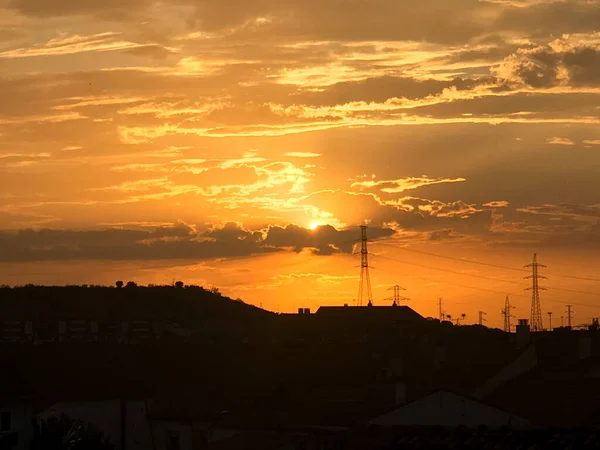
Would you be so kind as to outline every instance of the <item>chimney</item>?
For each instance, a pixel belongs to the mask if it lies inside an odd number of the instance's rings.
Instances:
[[[527,346],[531,341],[531,336],[529,322],[527,319],[519,319],[518,324],[516,328],[516,337],[517,347],[520,348]]]
[[[304,313],[304,308],[298,308],[298,315],[303,315]]]
[[[304,314],[306,315],[310,315],[311,313],[311,309],[309,308],[304,308]]]

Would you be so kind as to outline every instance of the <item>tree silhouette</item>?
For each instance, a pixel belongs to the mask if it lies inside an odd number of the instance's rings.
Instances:
[[[122,288],[124,284],[123,281],[119,280],[120,281],[116,281],[116,284],[115,282],[117,288]]]
[[[72,419],[63,414],[58,418],[54,417],[38,422],[34,422],[34,434],[31,446],[31,450],[114,450],[115,446],[110,441],[102,432],[90,425],[85,426],[82,421]]]
[[[184,287],[184,283],[181,281],[177,281],[175,284],[176,288],[180,289]]]
[[[133,288],[137,287],[137,284],[133,281],[128,281],[126,285],[126,288]]]

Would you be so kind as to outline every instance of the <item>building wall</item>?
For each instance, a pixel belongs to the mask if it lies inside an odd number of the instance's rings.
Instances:
[[[25,404],[20,404],[18,405],[10,405],[0,406],[0,413],[10,413],[10,429],[2,431],[0,431],[0,435],[11,435],[16,432],[18,436],[18,444],[12,448],[16,450],[28,450],[33,438],[33,428],[32,424],[33,412],[32,407]]]
[[[58,403],[37,415],[38,421],[52,417],[59,417],[63,413],[70,418],[79,420],[91,424],[106,435],[119,450],[121,444],[121,400],[109,400],[107,401],[81,402],[66,402]],[[128,450],[144,450],[152,447],[150,423],[147,418],[146,405],[144,401],[127,401],[126,410],[126,444]]]
[[[374,419],[371,423],[380,426],[434,426],[455,427],[459,426],[476,427],[482,425],[493,427],[500,427],[505,425],[524,426],[528,424],[526,420],[476,401],[448,392],[440,391]]]
[[[30,444],[33,437],[33,427],[32,425],[33,411],[31,407],[25,404],[21,404],[17,405],[10,405],[0,406],[0,413],[10,413],[10,430],[0,431],[0,435],[10,435],[14,433],[18,433],[18,444],[12,449],[19,450],[25,450],[30,448]]]
[[[193,446],[193,428],[191,423],[186,423],[173,421],[157,420],[152,420],[152,429],[154,440],[153,450],[192,450]],[[178,447],[171,447],[168,441],[176,436],[178,440]]]
[[[478,399],[484,398],[509,381],[518,377],[523,374],[532,370],[538,365],[538,359],[535,346],[531,345],[520,354],[517,359],[516,359],[500,370],[495,376],[488,380],[481,386],[473,392],[473,396]]]

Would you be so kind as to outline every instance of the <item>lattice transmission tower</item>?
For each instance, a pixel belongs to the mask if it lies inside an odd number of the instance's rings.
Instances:
[[[487,314],[487,313],[483,311],[480,311],[478,312],[479,320],[478,322],[480,326],[483,326],[485,321],[486,323],[487,321],[487,320],[484,316],[488,315]]]
[[[542,313],[539,295],[539,290],[545,290],[545,288],[539,286],[539,279],[543,279],[547,278],[539,274],[539,268],[544,268],[547,266],[537,263],[537,254],[534,252],[533,262],[523,267],[532,268],[532,275],[525,277],[525,279],[532,279],[532,286],[525,290],[532,290],[531,313],[530,326],[532,331],[543,331]]]
[[[373,302],[371,285],[369,272],[368,253],[367,225],[360,225],[361,233],[361,257],[360,276],[358,298],[358,306],[363,306],[366,300],[368,306],[372,306]]]
[[[393,297],[389,297],[385,299],[388,300],[393,300],[393,306],[399,306],[401,301],[408,301],[411,299],[400,295],[400,291],[402,290],[406,290],[406,289],[398,285],[396,285],[389,289],[389,291],[393,289],[394,293]]]
[[[505,306],[503,310],[502,309],[502,314],[504,317],[504,324],[503,331],[507,333],[511,333],[511,318],[516,317],[511,314],[511,310],[513,307],[510,303],[509,297],[507,294],[505,301]]]

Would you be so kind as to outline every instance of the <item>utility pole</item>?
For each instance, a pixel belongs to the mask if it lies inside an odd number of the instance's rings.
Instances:
[[[511,313],[511,309],[514,308],[510,303],[508,294],[506,297],[504,310],[503,308],[502,313],[504,317],[504,326],[503,331],[507,333],[511,333],[511,318],[514,317]]]
[[[442,298],[438,298],[438,302],[439,314],[440,322],[444,321],[444,316],[443,307]]]
[[[373,302],[371,285],[369,273],[368,252],[367,225],[360,225],[361,233],[361,267],[358,298],[358,306],[363,306],[363,302],[366,301],[368,306],[372,306]]]
[[[554,314],[550,311],[547,313],[549,317],[549,329],[551,332],[553,328],[552,327],[552,314]]]
[[[568,321],[568,328],[571,329],[572,323],[572,305],[567,305],[567,309],[568,317],[567,315]]]
[[[525,277],[525,279],[532,279],[532,286],[526,290],[532,290],[531,313],[531,331],[543,331],[542,315],[539,294],[539,290],[545,290],[545,288],[539,286],[539,279],[544,279],[547,277],[540,275],[538,269],[543,268],[547,266],[537,263],[537,254],[534,252],[533,262],[523,267],[532,268],[532,275]]]
[[[483,317],[487,314],[485,312],[481,311],[479,311],[479,325],[482,326],[484,325],[482,324],[488,320]]]

